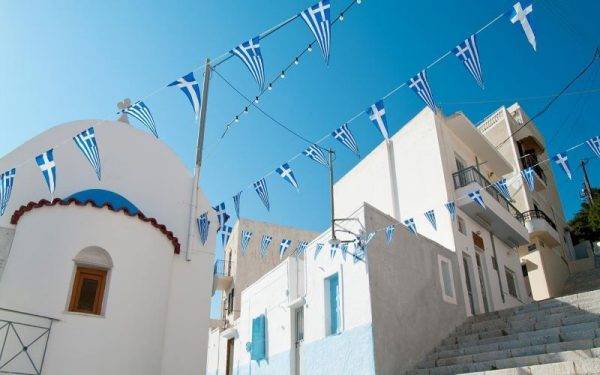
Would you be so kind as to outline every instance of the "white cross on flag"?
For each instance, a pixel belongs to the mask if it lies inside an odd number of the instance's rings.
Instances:
[[[591,138],[588,140],[586,142],[589,147],[596,155],[596,156],[600,157],[600,136],[596,136],[592,138]]]
[[[280,258],[281,260],[287,250],[291,245],[291,240],[285,239],[284,238],[280,244],[279,250]]]
[[[301,12],[300,14],[315,37],[322,51],[324,59],[328,64],[330,52],[331,29],[330,18],[330,0],[323,0]]]
[[[463,42],[458,45],[453,49],[453,53],[456,55],[476,81],[479,86],[483,89],[484,87],[482,76],[482,74],[477,45],[476,34],[473,34]]]
[[[288,163],[284,163],[284,164],[277,168],[276,171],[280,176],[298,190],[299,186],[297,181],[291,168]]]
[[[40,168],[42,172],[43,176],[51,194],[53,194],[55,190],[56,184],[56,166],[54,160],[53,153],[53,149],[51,149],[39,155],[35,158],[37,164]]]
[[[262,56],[260,49],[260,37],[256,37],[239,45],[229,52],[239,57],[249,70],[259,86],[259,89],[263,90],[265,79],[264,68]]]
[[[518,21],[520,23],[527,38],[527,39],[532,46],[535,52],[536,50],[536,39],[532,28],[529,20],[527,17],[533,10],[532,4],[528,5],[523,9],[520,2],[513,5],[513,11],[509,20],[514,24]]]
[[[420,97],[433,112],[437,112],[437,108],[433,99],[432,93],[427,79],[426,70],[421,71],[407,82],[408,86]]]
[[[369,120],[370,119],[374,125],[375,124],[382,135],[386,140],[389,139],[389,134],[388,129],[385,109],[383,100],[379,100],[368,108],[367,107],[366,112],[369,116]]]
[[[199,114],[200,108],[200,90],[199,85],[194,76],[193,72],[191,72],[186,75],[169,84],[168,86],[176,86],[181,89],[188,99],[192,105],[197,118]]]
[[[561,152],[563,153],[557,153],[553,158],[556,164],[560,166],[566,174],[571,181],[572,177],[572,176],[568,161],[568,157],[566,152]]]
[[[1,174],[0,175],[0,215],[1,217],[4,213],[10,199],[16,173],[16,169],[13,168]]]

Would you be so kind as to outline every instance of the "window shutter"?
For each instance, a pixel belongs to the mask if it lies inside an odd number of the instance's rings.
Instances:
[[[251,356],[251,360],[259,361],[266,358],[265,352],[266,346],[266,319],[265,315],[261,315],[252,320],[252,335]]]

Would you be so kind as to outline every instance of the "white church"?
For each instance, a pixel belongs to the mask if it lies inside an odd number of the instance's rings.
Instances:
[[[174,152],[152,135],[121,122],[86,120],[73,122],[54,127],[26,142],[0,160],[0,172],[15,170],[10,197],[3,202],[3,214],[0,218],[0,373],[64,375],[81,374],[199,374],[205,368],[214,254],[215,231],[211,230],[203,246],[194,219],[206,211],[211,222],[217,221],[205,196],[194,187],[194,179]],[[92,149],[78,145],[74,137],[83,132],[87,143],[93,131],[97,147]],[[53,171],[51,181],[47,180],[49,168]],[[5,177],[4,198],[8,186]],[[36,155],[44,156],[36,163]],[[52,149],[51,155],[43,153]]]

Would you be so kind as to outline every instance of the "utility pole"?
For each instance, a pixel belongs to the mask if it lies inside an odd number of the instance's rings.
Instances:
[[[588,200],[588,204],[592,205],[593,204],[593,200],[591,186],[589,180],[588,173],[587,175],[586,165],[588,161],[587,159],[582,159],[581,161],[580,159],[580,164],[583,171],[584,181],[584,189]]]
[[[198,131],[195,164],[192,191],[188,232],[188,238],[186,250],[186,260],[191,261],[191,253],[193,224],[197,215],[197,199],[199,186],[200,172],[202,161],[202,155],[204,139],[208,96],[209,92],[209,86],[211,71],[210,59],[206,59],[200,111],[198,123]]]

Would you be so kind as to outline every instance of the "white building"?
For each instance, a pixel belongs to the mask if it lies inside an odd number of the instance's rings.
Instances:
[[[177,156],[163,143],[152,136],[123,123],[108,121],[77,121],[55,127],[35,137],[0,159],[0,171],[16,167],[14,187],[5,214],[0,217],[0,256],[5,266],[0,268],[0,336],[5,342],[0,352],[0,372],[55,375],[84,374],[198,374],[205,368],[215,234],[212,229],[205,246],[200,245],[196,225],[189,226],[193,179]],[[103,176],[101,181],[71,138],[91,126],[95,128]],[[33,157],[53,147],[57,174],[56,192],[51,196]],[[208,211],[212,222],[217,220],[204,195],[199,193],[194,215]],[[191,233],[191,261],[185,261],[190,227]]]

